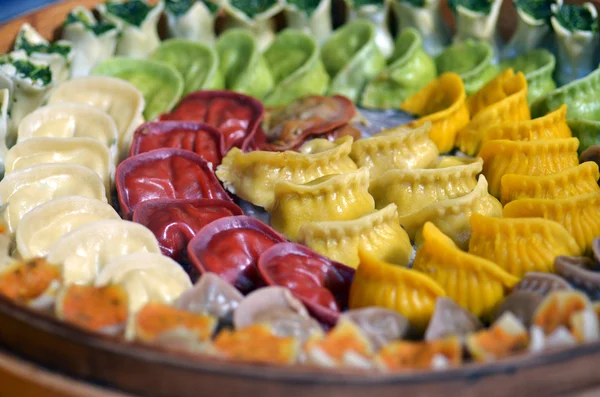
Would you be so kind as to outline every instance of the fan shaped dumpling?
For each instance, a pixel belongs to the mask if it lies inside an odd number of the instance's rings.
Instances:
[[[472,231],[469,247],[469,253],[485,258],[497,264],[511,274],[520,278],[529,272],[554,272],[554,258],[561,255],[576,256],[583,254],[583,250],[578,246],[576,241],[563,226],[556,222],[540,218],[523,218],[519,219],[488,217],[473,213],[470,220]]]
[[[275,198],[273,206],[270,210],[271,216],[271,225],[291,240],[295,240],[299,228],[306,223],[316,221],[338,221],[355,219],[374,211],[374,201],[368,191],[369,181],[369,172],[367,168],[362,168],[357,171],[334,175],[328,175],[304,184],[296,184],[288,181],[276,182],[274,186],[274,194]]]
[[[412,246],[406,233],[399,224],[396,204],[391,204],[382,209],[354,220],[338,221],[327,221],[307,223],[300,227],[297,236],[298,241],[319,253],[341,263],[354,268],[358,267],[359,261],[358,252],[359,248],[374,255],[378,259],[404,266],[408,265],[413,252]]]
[[[17,251],[22,258],[43,257],[48,253],[48,249],[62,236],[82,225],[105,219],[120,219],[119,215],[111,206],[104,202],[93,198],[74,196],[67,196],[54,199],[38,206],[26,214],[21,221],[16,231],[16,237]]]
[[[99,272],[109,263],[118,257],[138,252],[161,253],[157,240],[150,230],[139,224],[122,220],[101,220],[78,227],[58,240],[49,249],[47,259],[49,263],[61,266],[64,284],[88,284],[94,282]]]
[[[512,68],[516,71],[523,72],[527,81],[527,99],[530,104],[540,97],[547,93],[556,89],[556,84],[553,79],[556,63],[556,59],[552,52],[542,48],[538,48],[527,52],[519,56],[501,62],[500,69],[508,68]],[[533,29],[543,30],[545,35],[548,28],[546,23],[540,20],[541,24]],[[525,12],[525,18],[530,17]],[[544,4],[552,4],[552,2],[548,2]],[[528,26],[524,23],[523,26]]]
[[[414,269],[428,275],[441,285],[452,300],[479,317],[490,318],[508,290],[518,283],[518,278],[508,273],[495,263],[460,250],[449,237],[445,235],[433,224],[429,222],[423,226],[423,235],[424,243],[417,251],[413,266]]]
[[[58,197],[69,196],[80,196],[92,198],[106,202],[106,192],[103,182],[95,172],[83,166],[72,164],[44,164],[25,168],[7,175],[0,183],[0,195],[3,204],[8,204],[8,207],[4,210],[3,217],[8,226],[9,232],[14,233],[24,215],[37,206]]]
[[[356,170],[357,166],[349,156],[352,146],[353,139],[348,136],[336,140],[334,147],[306,154],[291,151],[279,152],[253,151],[255,152],[245,153],[236,148],[231,149],[223,159],[216,172],[217,177],[224,184],[225,188],[239,197],[256,205],[267,208],[271,208],[274,198],[273,185],[278,181],[289,181],[300,184],[309,182],[326,175],[343,173]]]

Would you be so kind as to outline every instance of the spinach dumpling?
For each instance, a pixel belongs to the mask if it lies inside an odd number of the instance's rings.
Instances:
[[[427,53],[433,56],[439,55],[450,42],[450,35],[440,8],[442,2],[439,0],[394,0],[395,13],[398,20],[398,30],[400,33],[403,29],[412,28],[416,29],[423,38],[423,47]]]
[[[502,50],[502,58],[513,58],[530,52],[547,43],[550,30],[550,18],[552,15],[552,5],[556,4],[559,0],[539,0],[535,1],[519,0],[512,0],[516,9],[517,23],[516,30],[508,43]]]
[[[285,0],[286,6],[284,11],[288,27],[295,29],[301,30],[313,36],[317,42],[322,43],[331,33],[332,29],[331,12],[332,0]]]
[[[376,28],[376,36],[375,40],[378,47],[381,52],[387,59],[393,52],[394,42],[387,24],[389,18],[390,8],[390,0],[345,0],[347,8],[347,22],[353,21],[359,19],[367,20],[373,23]]]
[[[517,57],[503,61],[500,65],[500,70],[512,69],[516,72],[522,72],[525,76],[527,83],[527,99],[529,104],[533,103],[539,97],[555,89],[556,85],[553,76],[555,70],[556,62],[554,55],[549,51],[542,49],[535,49]]]
[[[256,0],[252,1],[244,0],[221,0],[219,2],[223,7],[227,14],[226,26],[228,29],[237,28],[242,28],[247,30],[256,40],[259,51],[263,51],[271,44],[275,37],[275,25],[272,17],[279,13],[283,7],[283,3],[277,0]]]
[[[164,8],[166,16],[168,30],[171,37],[187,39],[206,44],[212,44],[215,39],[215,21],[218,15],[219,8],[214,2],[203,0],[164,0]]]

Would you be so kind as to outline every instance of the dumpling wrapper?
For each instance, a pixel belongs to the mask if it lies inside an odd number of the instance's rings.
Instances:
[[[10,94],[9,89],[5,88],[0,90],[0,165],[0,174],[4,174],[4,161],[6,154],[8,150],[6,140],[8,134],[9,122],[9,117],[8,113],[10,98]]]
[[[579,154],[582,155],[585,150],[593,146],[600,144],[600,121],[577,119],[567,121],[568,126],[571,131],[573,136],[579,139],[580,144],[578,150]]]
[[[215,22],[219,14],[219,6],[211,1],[203,0],[198,1],[180,0],[167,0],[165,3],[165,12],[167,23],[167,27],[170,37],[185,39],[209,45],[213,43],[215,39]]]
[[[390,12],[391,2],[387,0],[371,0],[367,1],[359,0],[345,0],[347,12],[347,23],[360,19],[369,21],[375,25],[376,29],[376,37],[375,39],[377,46],[384,57],[389,57],[392,53],[394,49],[394,41],[392,36],[388,27],[388,21],[390,17]]]
[[[250,33],[257,41],[259,51],[264,51],[273,41],[275,37],[275,24],[272,18],[282,10],[284,3],[276,0],[260,0],[256,1],[238,0],[226,0],[221,2],[226,12],[228,17],[225,24],[227,29],[242,28]]]
[[[441,53],[450,42],[449,31],[441,11],[441,0],[424,0],[421,2],[416,2],[408,0],[397,0],[393,2],[398,22],[398,30],[400,33],[402,29],[413,28],[419,32],[423,39],[423,47],[428,54],[435,56]]]
[[[501,52],[502,58],[507,59],[521,56],[530,52],[535,51],[547,41],[550,31],[550,25],[549,20],[552,14],[551,5],[557,3],[557,0],[544,0],[532,2],[526,1],[513,1],[517,15],[517,22],[516,29],[508,43],[504,47]]]
[[[332,29],[331,6],[332,0],[313,0],[309,2],[302,0],[287,0],[284,14],[286,18],[287,26],[291,28],[300,30],[313,36],[317,42],[321,43],[326,40],[331,33]]]
[[[449,0],[449,6],[455,15],[456,23],[456,32],[454,37],[454,41],[458,42],[472,39],[487,42],[494,47],[494,52],[497,52],[500,40],[496,28],[503,0],[491,0],[479,2],[475,2],[462,0]]]
[[[512,68],[516,72],[522,72],[525,76],[527,83],[527,98],[529,104],[533,103],[536,99],[545,94],[556,89],[556,84],[553,78],[556,64],[556,59],[552,53],[544,49],[534,49],[515,58],[504,61],[499,65],[500,70]]]

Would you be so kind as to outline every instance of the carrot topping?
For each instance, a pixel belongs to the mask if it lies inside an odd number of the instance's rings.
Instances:
[[[460,341],[458,337],[449,337],[443,339],[417,342],[405,341],[394,342],[382,348],[376,357],[376,361],[386,369],[394,371],[417,369],[431,369],[436,367],[436,357],[440,357],[448,366],[458,366],[462,361],[462,349]]]
[[[191,332],[197,336],[198,340],[203,341],[210,339],[217,325],[217,319],[213,317],[194,313],[183,310],[177,309],[171,306],[159,303],[147,303],[138,313],[136,319],[136,335],[138,339],[145,341],[152,341],[157,339],[161,334],[179,327],[183,328]]]
[[[70,285],[64,295],[61,306],[59,304],[59,316],[66,321],[91,330],[101,330],[106,327],[118,326],[126,322],[128,315],[128,298],[124,289],[120,286],[116,285],[112,285],[101,287]]]
[[[0,294],[20,303],[26,303],[42,295],[49,287],[52,281],[60,279],[60,271],[57,267],[50,264],[43,258],[35,258],[12,265],[4,272],[0,276]]]

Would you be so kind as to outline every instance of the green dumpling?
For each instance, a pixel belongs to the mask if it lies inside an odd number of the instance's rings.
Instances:
[[[328,93],[331,95],[336,94],[344,95],[354,102],[358,101],[366,84],[385,68],[386,61],[376,45],[375,38],[376,33],[374,25],[367,21],[359,19],[349,23],[336,30],[324,44],[321,51],[321,56],[326,69],[332,79]]]
[[[511,68],[516,72],[523,72],[527,81],[528,87],[528,93],[527,98],[530,105],[539,97],[555,89],[556,85],[552,77],[555,69],[556,61],[554,55],[548,51],[543,49],[536,49],[511,59],[504,61],[500,64],[500,69],[505,70]]]
[[[567,123],[574,137],[578,138],[580,143],[578,150],[579,154],[591,146],[600,145],[600,121],[584,120],[578,119],[580,120],[567,120]]]
[[[384,109],[391,108],[398,108],[401,103],[409,97],[416,93],[437,76],[435,63],[431,57],[425,53],[420,35],[414,28],[407,28],[397,38],[394,51],[389,61],[388,67],[381,72],[366,87],[362,97],[361,106]]]

